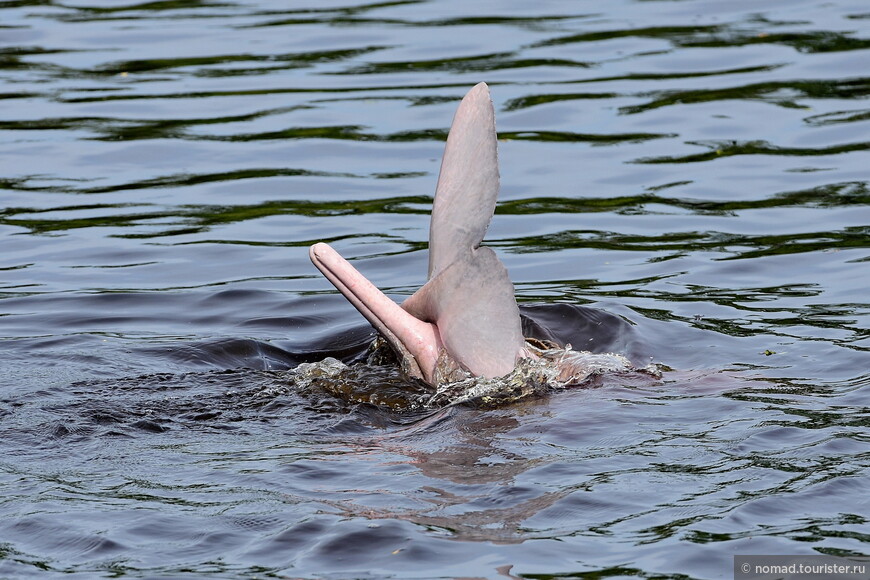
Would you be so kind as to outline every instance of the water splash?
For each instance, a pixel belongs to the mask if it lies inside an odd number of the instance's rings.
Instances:
[[[511,373],[502,377],[490,378],[475,376],[444,361],[439,367],[439,386],[434,390],[418,381],[407,379],[380,343],[376,340],[365,363],[346,364],[331,357],[318,362],[301,364],[291,371],[294,384],[303,392],[320,389],[349,401],[385,406],[395,411],[440,408],[451,405],[462,404],[491,407],[509,404],[529,397],[541,396],[559,389],[595,386],[602,376],[641,378],[654,381],[661,378],[661,370],[655,365],[639,368],[623,355],[612,353],[594,353],[586,351],[574,351],[570,344],[563,347],[540,341],[528,342],[527,346],[538,358],[522,358]]]

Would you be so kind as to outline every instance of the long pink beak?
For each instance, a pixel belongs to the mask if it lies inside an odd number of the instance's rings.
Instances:
[[[318,243],[311,246],[309,253],[312,262],[321,272],[372,325],[377,330],[385,337],[406,365],[411,367],[407,371],[430,384],[434,384],[434,374],[439,353],[443,347],[437,327],[433,324],[421,321],[407,312],[383,293],[326,243]]]

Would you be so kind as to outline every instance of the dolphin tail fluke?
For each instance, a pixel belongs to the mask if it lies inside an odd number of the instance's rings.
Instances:
[[[505,375],[514,369],[517,359],[524,355],[524,345],[519,310],[514,297],[514,289],[506,269],[491,248],[482,247],[465,254],[462,258],[448,266],[402,304],[402,308],[417,318],[435,323],[445,348],[463,367],[474,375],[492,378]]]
[[[430,227],[429,248],[429,279],[433,278],[444,268],[456,261],[463,253],[467,253],[480,245],[494,212],[499,189],[497,142],[494,111],[488,87],[485,83],[479,83],[468,92],[461,102],[454,117],[446,143],[434,200]]]

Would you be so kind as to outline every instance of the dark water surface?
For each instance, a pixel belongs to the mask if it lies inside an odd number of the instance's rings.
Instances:
[[[196,578],[731,578],[733,554],[870,554],[870,155],[870,6],[864,1],[378,2],[0,0],[0,576]],[[308,262],[307,246],[327,240],[397,300],[412,293],[425,280],[428,214],[446,132],[459,98],[479,80],[491,84],[501,142],[502,193],[487,240],[510,270],[520,303],[586,348],[636,344],[665,371],[657,381],[605,375],[593,387],[561,391],[494,408],[466,405],[413,410],[296,381],[295,367],[331,356],[353,361],[371,339],[371,330]],[[557,303],[587,306],[630,322],[631,332],[608,318],[589,335]],[[413,388],[373,368],[361,381],[374,393]]]

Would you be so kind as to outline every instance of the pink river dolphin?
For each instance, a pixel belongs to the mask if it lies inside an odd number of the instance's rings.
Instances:
[[[494,213],[499,189],[499,177],[494,110],[487,85],[481,82],[468,92],[458,107],[447,139],[434,199],[430,225],[428,282],[399,306],[384,294],[326,243],[316,243],[309,249],[312,262],[385,339],[395,352],[405,373],[434,387],[448,380],[453,370],[459,369],[477,377],[494,378],[510,374],[521,359],[537,359],[540,352],[524,340],[520,314],[508,272],[493,250],[480,245]],[[575,371],[571,368],[562,373],[564,379]]]

